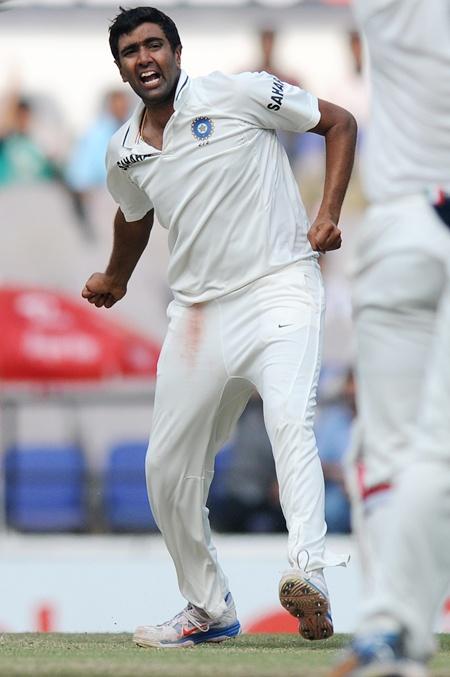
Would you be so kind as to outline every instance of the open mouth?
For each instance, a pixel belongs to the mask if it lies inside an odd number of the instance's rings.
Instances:
[[[156,87],[160,84],[161,80],[161,74],[157,72],[152,70],[148,70],[140,74],[139,78],[141,82],[145,87],[150,89]]]

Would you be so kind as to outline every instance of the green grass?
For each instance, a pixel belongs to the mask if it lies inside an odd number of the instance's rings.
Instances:
[[[294,635],[245,635],[221,644],[205,644],[194,648],[173,650],[135,648],[128,634],[6,634],[0,635],[0,677],[91,677],[143,677],[149,675],[161,677],[177,677],[185,675],[198,677],[325,677],[328,668],[348,640],[348,636],[338,635],[324,642],[309,643]],[[432,664],[432,677],[448,677],[450,673],[450,635],[441,635],[440,640],[440,650]]]

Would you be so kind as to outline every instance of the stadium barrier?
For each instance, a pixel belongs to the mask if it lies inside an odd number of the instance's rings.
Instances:
[[[0,592],[2,603],[0,614],[0,631],[9,632],[47,631],[70,632],[131,632],[137,624],[159,623],[178,612],[185,603],[178,591],[174,568],[160,535],[128,536],[44,536],[11,534],[2,537],[0,545]],[[215,535],[214,539],[222,565],[228,577],[244,630],[254,632],[296,632],[295,621],[279,606],[277,594],[279,578],[286,566],[287,538],[282,535],[265,536],[257,535],[231,536]],[[336,632],[353,632],[357,625],[361,594],[361,587],[358,558],[355,545],[350,537],[329,537],[329,547],[338,552],[349,552],[352,557],[347,568],[340,567],[327,569],[327,579],[331,596]],[[450,631],[450,604],[446,605],[437,627],[441,631]]]

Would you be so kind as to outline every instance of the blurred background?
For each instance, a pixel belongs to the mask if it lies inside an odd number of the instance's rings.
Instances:
[[[148,507],[144,479],[144,457],[150,435],[156,361],[166,328],[166,308],[171,297],[166,280],[167,254],[166,232],[156,223],[147,249],[132,279],[126,300],[109,311],[94,309],[80,299],[81,288],[92,271],[104,269],[110,249],[115,206],[105,187],[104,155],[108,139],[131,113],[136,102],[121,82],[107,45],[107,29],[118,8],[108,0],[36,0],[30,3],[17,0],[0,4],[0,291],[0,446],[1,450],[0,551],[1,630],[128,631],[140,622],[158,622],[180,606],[173,570]],[[157,4],[176,21],[183,44],[182,66],[192,76],[221,71],[266,70],[352,111],[359,123],[358,157],[341,221],[344,237],[343,250],[321,257],[327,296],[326,331],[316,430],[326,483],[326,519],[337,548],[352,550],[348,500],[343,481],[343,462],[351,444],[352,423],[355,413],[352,368],[353,355],[349,275],[352,259],[352,234],[364,207],[358,168],[367,120],[368,98],[362,46],[347,1],[231,0],[169,1]],[[295,621],[277,606],[276,585],[285,557],[285,531],[271,450],[263,425],[261,401],[254,395],[242,417],[233,437],[219,454],[209,502],[211,520],[221,556],[247,629],[258,631],[295,631]],[[321,195],[324,164],[323,139],[313,134],[282,136],[310,218],[314,218]],[[336,631],[353,631],[360,592],[356,556],[349,571],[330,572]],[[254,585],[267,591],[257,599],[247,591]]]

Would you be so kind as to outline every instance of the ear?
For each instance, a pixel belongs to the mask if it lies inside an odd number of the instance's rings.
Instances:
[[[123,82],[126,83],[127,81],[127,80],[123,74],[121,68],[119,61],[115,60],[114,61],[114,62],[118,69],[121,76]]]
[[[179,69],[181,66],[181,54],[182,48],[180,44],[179,46],[177,46],[175,50],[175,54],[176,64]]]

